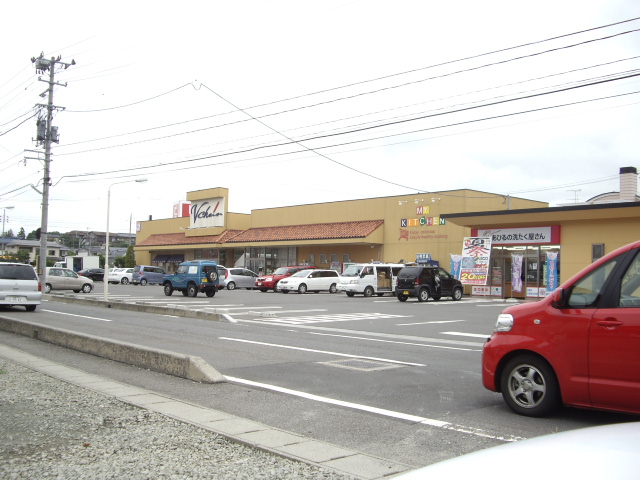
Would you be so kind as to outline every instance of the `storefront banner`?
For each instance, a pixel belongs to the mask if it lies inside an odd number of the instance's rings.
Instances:
[[[547,252],[546,257],[546,288],[547,292],[551,292],[555,290],[558,285],[558,281],[557,260],[558,252]]]
[[[512,291],[517,292],[522,292],[523,285],[522,278],[522,273],[523,255],[512,255]]]
[[[476,285],[472,286],[472,295],[475,296],[489,296],[490,294],[490,287],[486,286],[474,286]]]
[[[494,229],[481,229],[477,230],[477,235],[491,238],[494,245],[519,245],[528,244],[532,245],[539,244],[559,243],[559,228],[556,226],[536,226],[534,227],[525,227]]]
[[[219,197],[191,203],[190,212],[190,229],[198,228],[219,227],[224,227],[225,223],[224,215],[225,213],[225,197]]]
[[[453,275],[455,279],[459,280],[460,278],[460,269],[461,265],[462,255],[457,255],[451,254],[450,271],[451,275]]]
[[[462,255],[460,271],[460,280],[462,284],[473,285],[486,285],[487,283],[490,262],[491,244],[491,238],[481,237],[465,237],[463,241]]]

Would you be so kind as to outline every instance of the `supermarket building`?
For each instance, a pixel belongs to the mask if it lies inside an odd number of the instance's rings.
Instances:
[[[221,187],[187,192],[185,202],[174,205],[173,218],[137,222],[136,264],[160,266],[171,273],[181,261],[199,259],[213,260],[228,267],[241,266],[257,272],[269,273],[279,266],[305,264],[341,270],[344,263],[402,263],[432,261],[449,270],[452,255],[460,255],[465,237],[492,237],[490,271],[485,288],[467,286],[466,293],[506,298],[540,297],[545,295],[544,265],[548,253],[558,253],[560,282],[568,278],[595,259],[616,248],[640,238],[640,199],[637,195],[637,170],[633,167],[620,168],[620,191],[600,195],[582,204],[552,208],[543,202],[466,189],[252,210],[250,214],[228,212],[229,190]],[[524,288],[518,292],[511,291],[511,258],[515,254],[524,256],[523,274]]]

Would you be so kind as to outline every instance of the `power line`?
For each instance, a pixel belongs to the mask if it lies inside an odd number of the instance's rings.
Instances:
[[[341,86],[292,97],[285,99],[258,105],[249,108],[257,108],[273,104],[328,92],[363,84],[403,75],[437,67],[451,64],[482,57],[491,55],[551,41],[593,31],[640,20],[640,16],[630,19],[587,29],[532,42],[527,43],[470,56],[431,65],[393,74],[353,83]]]
[[[383,127],[405,123],[448,114],[457,113],[484,107],[493,106],[515,101],[534,98],[540,96],[563,92],[576,89],[628,78],[632,78],[640,75],[640,73],[633,73],[621,77],[599,80],[592,82],[551,91],[534,94],[503,100],[451,110],[446,112],[432,113],[406,119],[390,121],[340,132],[318,135],[296,140],[300,142],[320,139],[335,136],[350,134]],[[58,154],[58,156],[68,156],[121,147],[167,139],[194,133],[215,128],[220,128],[220,126],[213,126],[200,129],[168,135],[121,144],[108,146],[92,149]],[[275,143],[261,148],[282,146],[288,143]],[[226,126],[238,123],[246,122],[248,120],[241,120],[226,124],[221,126]],[[270,115],[266,115],[258,118],[268,117]]]
[[[317,150],[376,140],[410,134],[442,128],[467,124],[524,114],[542,111],[596,101],[620,97],[628,95],[640,93],[640,91],[574,102],[558,105],[539,108],[471,120],[421,129],[397,134],[393,134],[375,138],[347,142],[319,147],[314,148]],[[97,172],[79,174],[71,175],[67,175],[61,178],[77,178],[135,171],[155,169],[172,165],[184,165],[184,164],[240,154],[258,150],[266,147],[256,147],[219,154],[213,154],[186,160],[178,160],[171,162],[167,162],[160,165],[152,165]],[[308,151],[308,149],[276,154],[271,156],[280,156],[293,154]],[[277,145],[280,146],[290,145],[296,142],[288,142]],[[239,162],[238,160],[232,160],[223,163],[229,163]],[[251,161],[257,159],[253,158],[240,161]],[[220,165],[221,163],[217,163],[214,165]]]
[[[486,64],[413,81],[402,84],[390,86],[367,92],[362,92],[348,96],[302,106],[287,110],[263,115],[257,118],[264,118],[270,116],[279,115],[340,101],[352,99],[362,96],[378,93],[385,91],[454,75],[473,71],[514,61],[533,57],[598,41],[606,40],[619,36],[640,31],[640,29],[635,29],[625,32],[621,32],[600,38],[588,40],[574,44],[555,48],[522,56]],[[457,60],[455,60],[410,71],[391,75],[344,86],[312,93],[255,106],[247,107],[243,111],[283,102],[293,99],[300,98],[330,91],[340,89],[359,84],[367,83],[386,78],[392,77],[439,66],[458,62],[464,60],[490,55],[496,53],[545,42],[569,36],[636,20],[640,17],[633,19],[604,26],[564,35],[548,39],[499,50]],[[102,109],[82,111],[72,110],[65,110],[70,113],[84,113],[104,111],[123,108],[146,102],[163,96],[183,88],[188,85],[194,85],[189,83],[156,96],[130,104]],[[163,128],[177,124],[171,124],[166,126],[154,127],[155,128]],[[226,112],[215,116],[230,114],[234,112]],[[74,145],[82,142],[77,142],[66,146]],[[123,135],[129,135],[132,133],[120,134]],[[178,123],[179,124],[186,123],[190,121]],[[143,130],[139,132],[149,131]]]
[[[124,108],[136,105],[150,101],[164,96],[174,92],[183,88],[191,84],[191,82],[171,90],[155,96],[142,100],[128,104],[119,106],[100,109],[88,110],[83,111],[73,110],[65,110],[69,113],[87,113],[107,111],[112,110]]]

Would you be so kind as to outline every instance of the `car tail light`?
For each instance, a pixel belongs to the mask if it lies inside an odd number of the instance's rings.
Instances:
[[[41,282],[38,282],[38,291],[40,292],[42,291],[42,287]]]
[[[414,285],[419,286],[420,284],[420,279],[421,278],[417,277],[414,282]]]
[[[225,279],[227,279],[229,274],[229,270],[225,270]]]

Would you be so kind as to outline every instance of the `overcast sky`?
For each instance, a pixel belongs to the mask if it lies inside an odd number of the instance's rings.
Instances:
[[[0,76],[0,207],[13,206],[6,229],[31,231],[40,226],[42,198],[30,185],[42,190],[43,165],[24,149],[35,149],[37,103],[46,103],[47,83],[39,80],[30,59],[41,54],[77,64],[57,71],[53,102],[59,109],[52,124],[59,128],[60,143],[53,146],[48,231],[106,230],[107,191],[111,185],[111,232],[128,232],[138,220],[170,218],[174,202],[185,200],[188,191],[217,187],[229,188],[229,212],[248,213],[253,209],[466,188],[543,201],[553,205],[583,201],[601,193],[619,190],[619,167],[640,166],[640,19],[640,0],[540,0],[536,2],[459,0],[225,1],[145,2],[8,2],[0,19],[0,44],[4,45]],[[132,183],[135,178],[148,178],[145,184]]]

